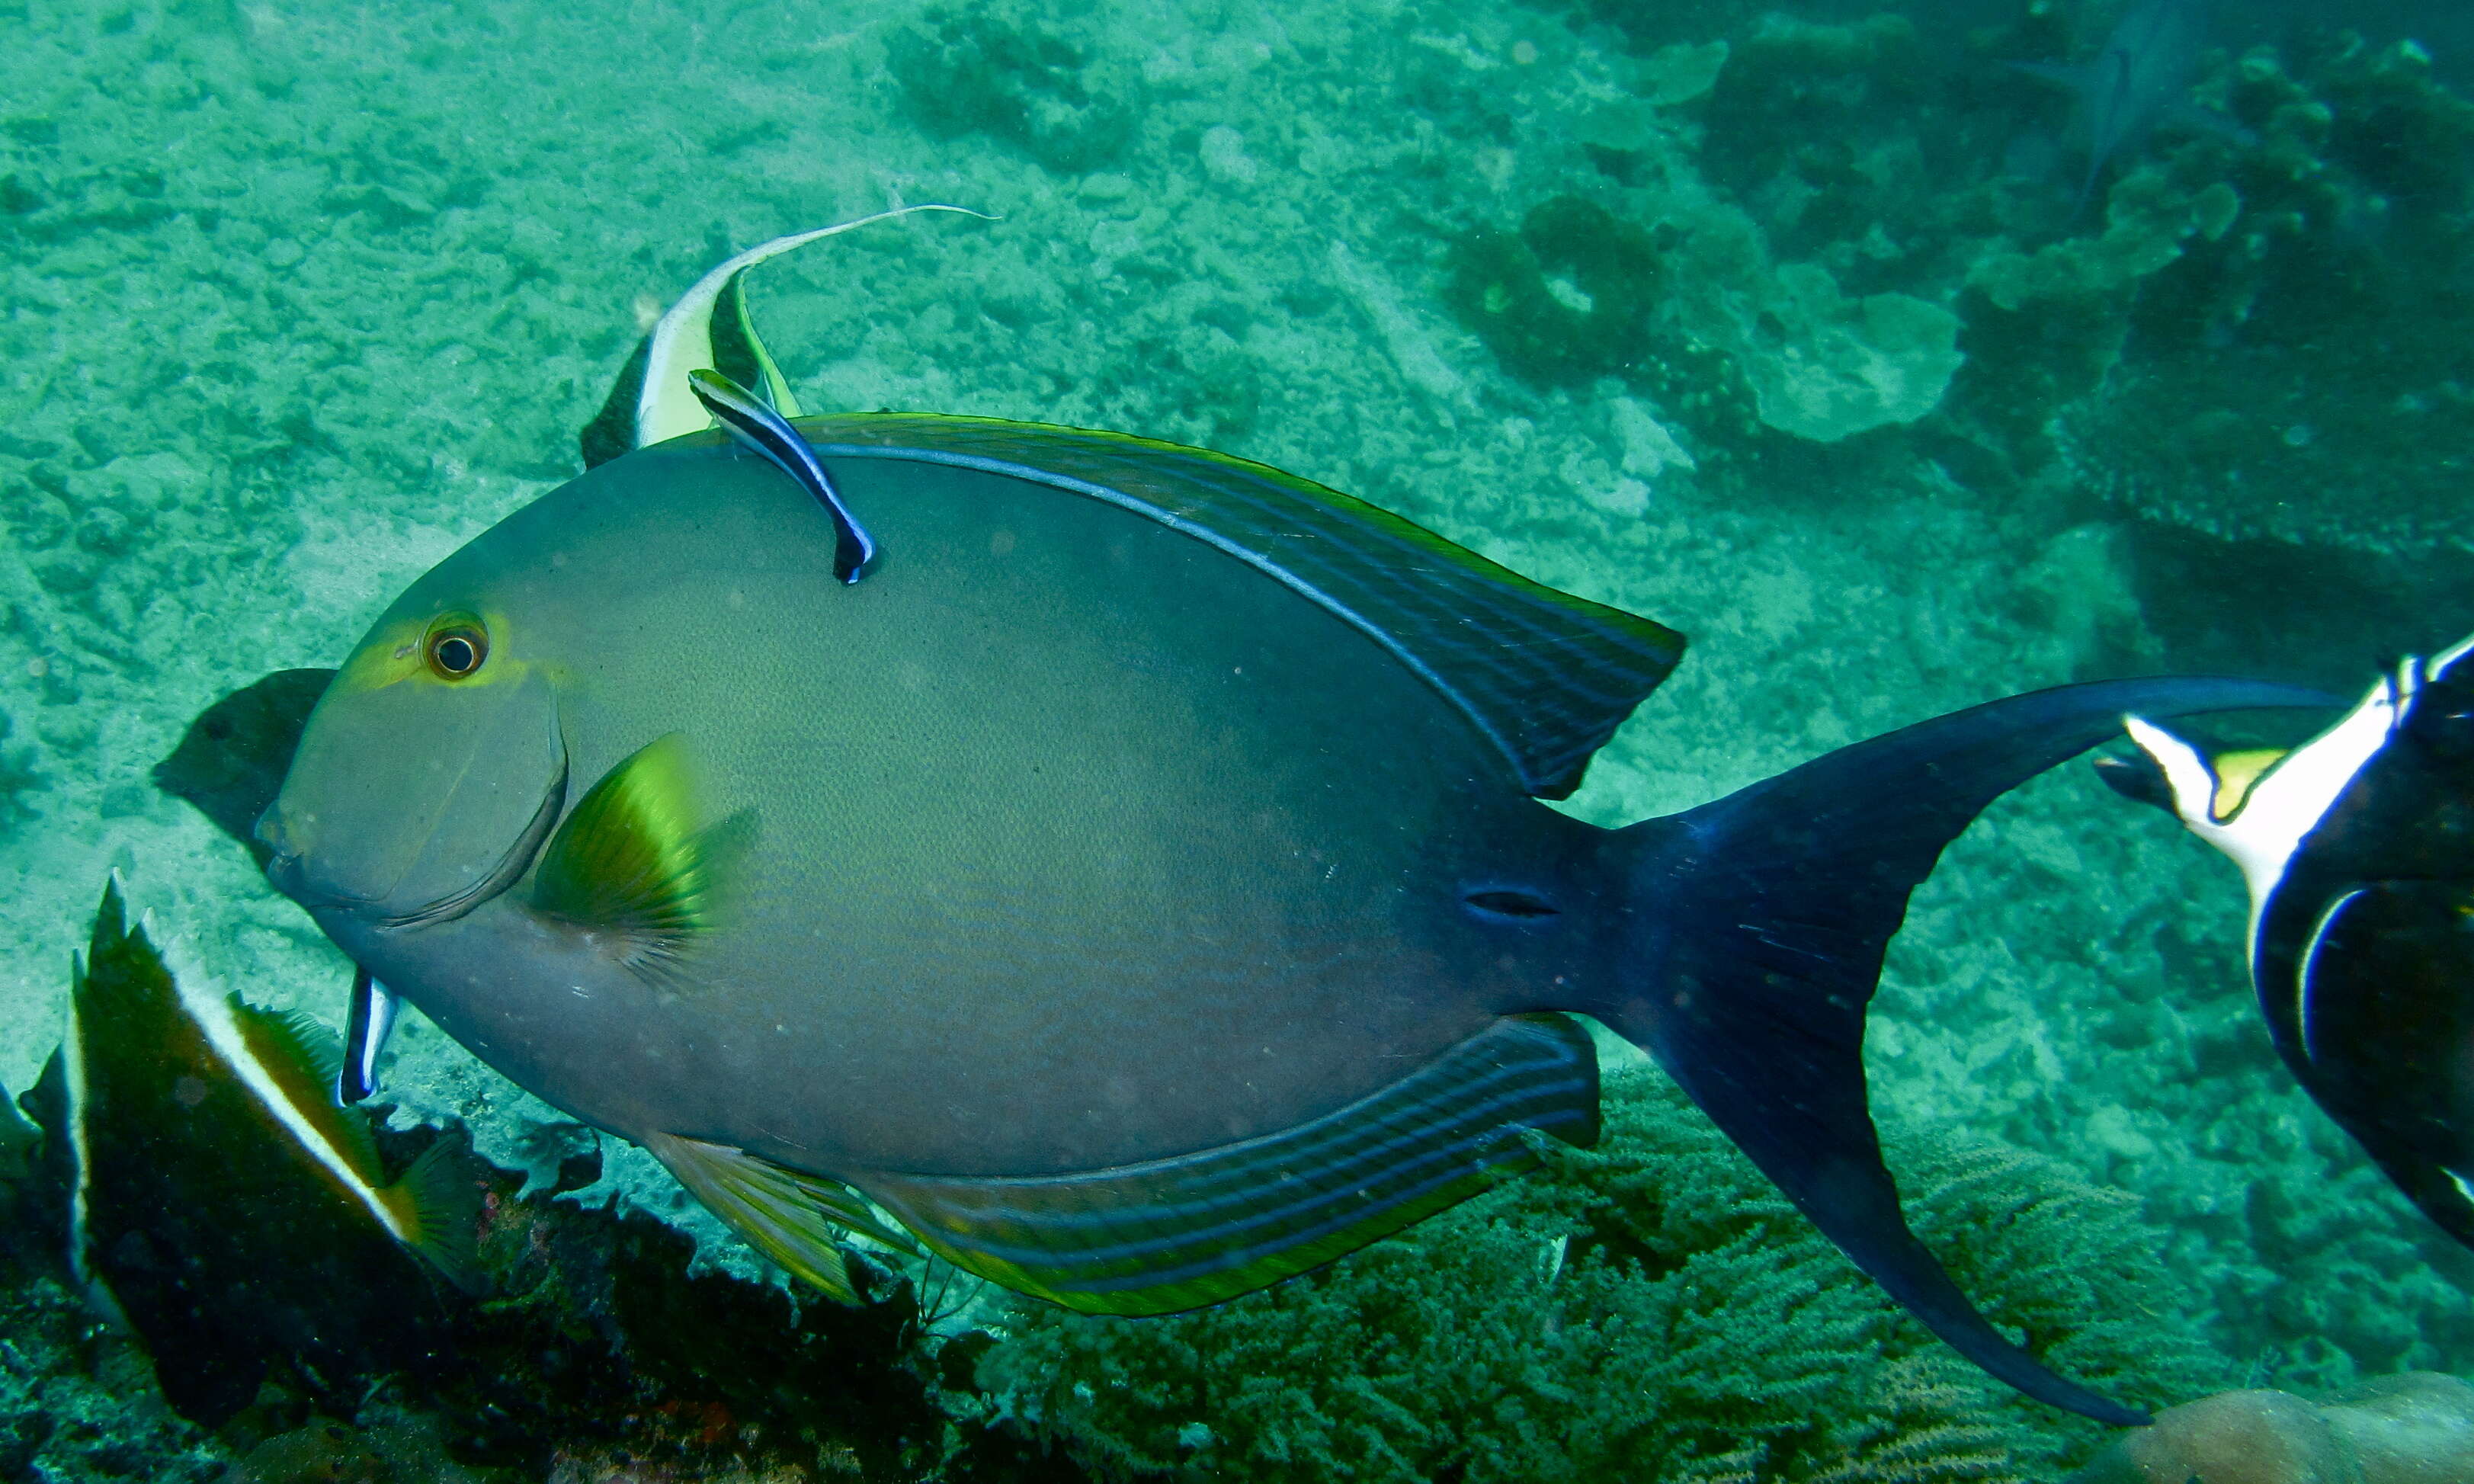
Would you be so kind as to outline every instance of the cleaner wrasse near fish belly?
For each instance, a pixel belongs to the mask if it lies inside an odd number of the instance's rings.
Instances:
[[[920,1244],[974,1274],[1086,1312],[1150,1315],[1216,1302],[1331,1260],[1535,1165],[1540,1139],[1594,1140],[1598,1083],[1584,1013],[1646,1048],[1831,1238],[1932,1328],[1999,1376],[2046,1400],[2121,1422],[2140,1417],[2060,1378],[1987,1325],[1906,1229],[1867,1112],[1859,1039],[1887,939],[1942,848],[1996,795],[2117,731],[2122,717],[2309,702],[2288,688],[2201,677],[2098,683],[2013,697],[1863,742],[1686,814],[1605,831],[1546,807],[1681,657],[1682,638],[1657,623],[1540,586],[1383,510],[1261,464],[1130,436],[962,417],[882,413],[784,420],[759,376],[747,392],[655,336],[632,375],[679,377],[723,426],[613,456],[471,542],[390,605],[320,699],[261,833],[272,876],[365,971],[515,1081],[576,1116],[645,1146],[753,1243],[829,1292],[845,1288],[837,1228]]]
[[[2111,761],[2105,775],[2125,795],[2165,807],[2241,867],[2251,898],[2247,962],[2275,1050],[2306,1089],[2422,1210],[2459,1241],[2474,1248],[2474,636],[2429,660],[2409,656],[2376,681],[2354,708],[2313,740],[2287,752],[2250,750],[2209,757],[2188,741],[2138,717],[2127,727],[2143,757]]]

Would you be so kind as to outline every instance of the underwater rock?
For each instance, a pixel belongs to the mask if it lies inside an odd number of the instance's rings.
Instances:
[[[271,1437],[253,1448],[225,1475],[226,1484],[394,1484],[399,1472],[352,1429],[330,1418],[320,1418],[302,1427]]]
[[[2474,1475],[2474,1386],[2455,1376],[2426,1371],[2374,1379],[2334,1398],[2326,1409],[2327,1420],[2341,1441],[2352,1449],[2363,1471],[2364,1484],[2459,1484]]]
[[[2262,1390],[2222,1394],[2162,1412],[2151,1425],[2116,1442],[2073,1479],[2073,1484],[2367,1484],[2318,1408],[2284,1392]]]
[[[2454,1376],[2419,1371],[2367,1382],[2319,1406],[2280,1391],[2257,1390],[2218,1395],[2160,1413],[2151,1427],[2125,1434],[2072,1478],[2071,1484],[2459,1484],[2474,1475],[2474,1387]]]
[[[1772,428],[1816,442],[1830,443],[1889,425],[1912,423],[1934,409],[1965,357],[1956,345],[1961,321],[1948,310],[1902,293],[1885,292],[1854,299],[1843,296],[1827,271],[1815,265],[1792,263],[1776,271],[1776,292],[1739,318],[1738,363],[1755,390],[1760,420]]]

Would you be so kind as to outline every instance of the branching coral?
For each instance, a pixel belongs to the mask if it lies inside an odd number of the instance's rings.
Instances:
[[[2098,1429],[2012,1397],[1925,1336],[1812,1230],[1664,1079],[1646,1074],[1611,1083],[1601,1148],[1559,1156],[1547,1169],[1322,1271],[1213,1310],[1153,1321],[1093,1320],[1026,1309],[979,1367],[982,1385],[1097,1466],[1128,1476],[1200,1467],[1260,1481],[1575,1481],[1622,1478],[1707,1481],[1992,1480],[2047,1476],[2061,1458],[2094,1446]],[[2223,1380],[2221,1361],[2163,1324],[2155,1237],[2124,1198],[2093,1189],[2045,1160],[1977,1141],[1925,1140],[1906,1144],[1905,1180],[1918,1228],[1992,1316],[2064,1371],[2133,1400],[2175,1399]]]

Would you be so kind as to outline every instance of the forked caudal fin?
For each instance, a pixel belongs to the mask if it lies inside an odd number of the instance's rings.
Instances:
[[[2157,715],[2327,704],[2327,696],[2290,687],[2231,679],[2162,678],[2076,685],[1998,700],[1844,748],[1705,806],[1630,828],[1632,899],[1641,907],[1625,985],[1600,1017],[1651,1054],[1827,1236],[1936,1334],[1991,1374],[2032,1397],[2118,1425],[2147,1419],[2061,1377],[1985,1321],[1907,1227],[1869,1113],[1860,1050],[1865,1011],[1909,896],[1949,843],[2001,792],[2116,734],[2125,713]]]

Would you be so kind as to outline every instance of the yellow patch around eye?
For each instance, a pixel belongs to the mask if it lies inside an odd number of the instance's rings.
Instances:
[[[463,689],[521,678],[528,667],[510,652],[505,619],[499,614],[458,609],[425,620],[404,620],[372,635],[344,666],[334,685],[340,692],[374,692],[415,680]]]
[[[419,650],[425,624],[410,621],[391,624],[372,636],[346,661],[331,688],[341,693],[375,692],[425,671]]]

